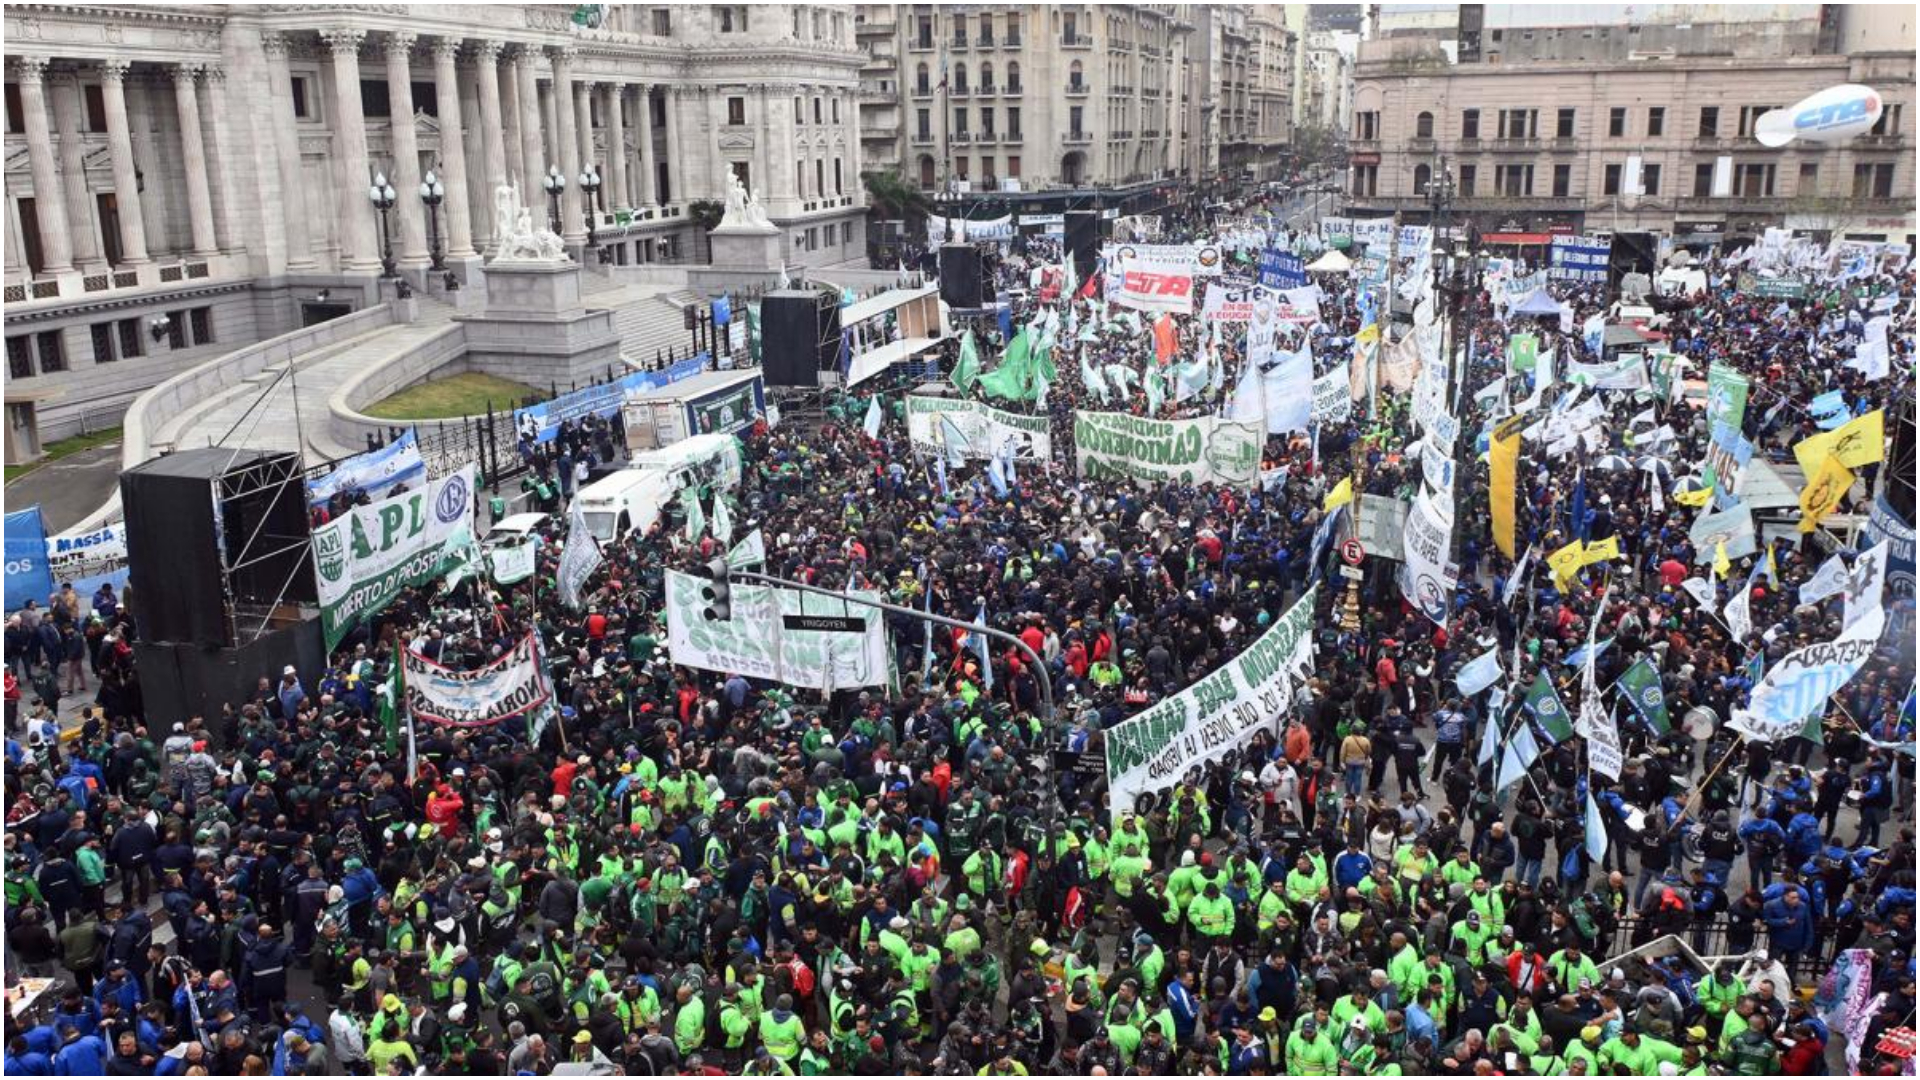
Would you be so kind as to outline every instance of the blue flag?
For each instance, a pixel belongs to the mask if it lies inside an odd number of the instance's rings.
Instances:
[[[1591,790],[1588,790],[1586,801],[1585,828],[1585,848],[1590,861],[1597,864],[1603,859],[1608,845],[1608,839],[1601,810]]]
[[[975,631],[972,635],[980,662],[982,679],[986,690],[991,693],[994,683],[992,661],[988,635]],[[979,606],[978,623],[984,626],[987,622],[987,612],[983,598]]]
[[[1570,517],[1569,527],[1573,535],[1583,542],[1588,540],[1587,490],[1584,479],[1584,468],[1577,473],[1576,483],[1572,495],[1569,509]]]
[[[1539,751],[1530,725],[1516,725],[1508,740],[1496,783],[1496,793],[1520,781],[1537,758]]]

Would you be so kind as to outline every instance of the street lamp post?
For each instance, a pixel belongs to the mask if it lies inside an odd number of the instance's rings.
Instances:
[[[583,198],[585,222],[587,228],[586,239],[587,245],[590,249],[595,246],[596,232],[596,222],[595,201],[597,193],[602,185],[602,180],[594,166],[589,165],[579,174],[578,181]]]
[[[433,171],[429,169],[419,187],[419,194],[428,211],[429,243],[431,269],[437,272],[445,270],[444,251],[440,236],[438,220],[439,209],[445,198],[444,186]]]
[[[397,200],[397,193],[383,173],[377,173],[368,190],[369,199],[379,214],[380,235],[383,278],[390,279],[397,277],[397,267],[393,253],[389,216]]]
[[[562,225],[559,206],[567,181],[557,165],[550,165],[549,171],[543,179],[543,185],[549,196],[550,204],[549,218],[551,231],[559,234],[562,230]]]

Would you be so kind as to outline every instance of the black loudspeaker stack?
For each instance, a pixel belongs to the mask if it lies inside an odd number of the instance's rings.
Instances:
[[[973,245],[962,243],[947,243],[942,245],[939,255],[941,299],[952,309],[976,309],[984,305],[980,252]]]
[[[1098,211],[1069,211],[1064,214],[1063,228],[1065,244],[1075,263],[1075,272],[1078,279],[1085,282],[1096,269],[1100,239],[1100,217]]]
[[[834,370],[838,357],[840,317],[838,304],[832,295],[815,290],[792,289],[769,292],[762,300],[761,315],[763,378],[767,387],[814,387],[819,385],[819,372]]]

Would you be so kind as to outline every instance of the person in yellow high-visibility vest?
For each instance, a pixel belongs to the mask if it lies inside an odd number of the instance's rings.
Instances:
[[[1235,914],[1232,902],[1222,894],[1217,883],[1209,882],[1201,894],[1193,898],[1188,906],[1187,919],[1199,935],[1211,941],[1230,939],[1235,925]]]

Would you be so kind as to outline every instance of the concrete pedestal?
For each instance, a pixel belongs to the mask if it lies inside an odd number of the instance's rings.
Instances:
[[[609,369],[622,367],[611,311],[585,308],[581,298],[581,268],[577,263],[495,262],[484,269],[484,311],[454,316],[466,326],[467,362],[472,369],[536,386],[566,387],[603,378]]]

